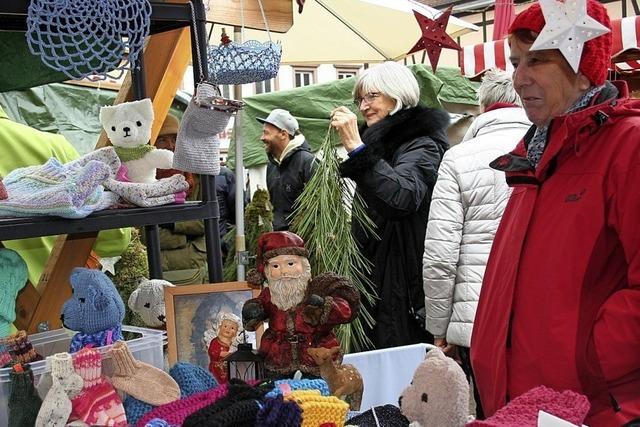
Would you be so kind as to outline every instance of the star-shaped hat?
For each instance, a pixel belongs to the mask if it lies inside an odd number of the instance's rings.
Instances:
[[[545,26],[529,50],[558,49],[577,74],[585,42],[596,38],[610,30],[587,14],[587,0],[567,0],[563,2],[555,0],[538,0],[544,16]]]
[[[452,7],[450,7],[434,20],[426,17],[414,10],[414,14],[422,32],[421,37],[407,54],[408,55],[426,49],[433,71],[435,72],[442,48],[447,48],[461,50],[461,47],[445,32],[452,9]]]

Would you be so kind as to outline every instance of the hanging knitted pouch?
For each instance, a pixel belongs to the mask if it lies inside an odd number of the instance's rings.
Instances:
[[[197,85],[196,94],[190,102],[185,112],[178,132],[173,162],[173,168],[183,171],[207,175],[218,175],[220,171],[220,142],[218,134],[225,129],[233,113],[233,110],[223,111],[221,109],[208,107],[210,100],[219,96],[215,87],[208,83],[204,82]]]

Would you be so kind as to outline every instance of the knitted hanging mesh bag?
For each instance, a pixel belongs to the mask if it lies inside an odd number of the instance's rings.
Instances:
[[[269,39],[269,41],[264,43],[254,40],[250,40],[243,43],[238,43],[231,41],[223,30],[220,46],[208,46],[208,63],[209,73],[213,83],[226,85],[236,85],[263,81],[273,78],[278,74],[282,52],[281,44],[272,42],[268,25],[261,0],[257,0]],[[243,0],[241,0],[241,10],[242,28],[244,31],[244,19]]]
[[[151,6],[148,0],[31,0],[28,8],[26,37],[31,53],[40,57],[43,63],[53,69],[63,73],[72,79],[81,79],[90,75],[105,79],[108,72],[115,72],[112,77],[118,78],[136,62],[143,49],[144,38],[149,34],[150,24]]]

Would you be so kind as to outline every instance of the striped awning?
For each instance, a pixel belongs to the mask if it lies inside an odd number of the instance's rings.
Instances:
[[[463,76],[470,78],[476,78],[480,76],[487,70],[493,68],[498,68],[503,70],[512,71],[513,68],[509,60],[509,56],[510,52],[508,43],[504,40],[493,41],[464,47],[459,54],[459,63]]]
[[[613,39],[612,54],[612,69],[622,73],[640,72],[640,16],[632,16],[627,18],[612,20],[612,33]],[[472,79],[481,76],[487,69],[496,68],[512,72],[513,68],[508,59],[510,51],[506,40],[498,40],[464,47],[459,54],[459,64],[461,71],[464,76]]]
[[[612,21],[613,39],[612,54],[612,63],[616,71],[624,73],[636,72],[640,70],[640,16],[632,16]]]

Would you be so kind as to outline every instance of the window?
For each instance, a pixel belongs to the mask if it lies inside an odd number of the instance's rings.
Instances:
[[[221,91],[222,97],[226,98],[227,99],[234,99],[234,91],[232,86],[230,85],[220,85],[219,87]]]
[[[271,80],[267,80],[255,83],[255,94],[259,94],[272,92],[276,90],[275,79],[269,79]]]
[[[315,83],[315,69],[307,68],[294,68],[294,87],[300,87],[307,86]]]
[[[357,76],[358,72],[358,68],[338,68],[336,69],[337,75],[337,79],[342,79]]]

